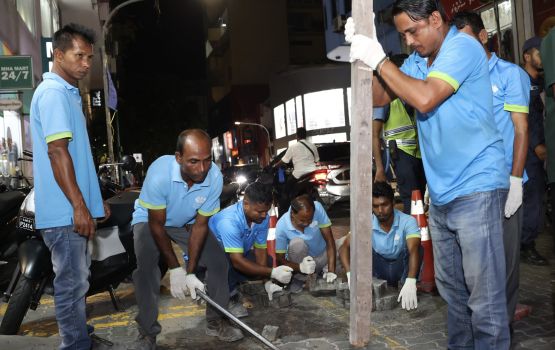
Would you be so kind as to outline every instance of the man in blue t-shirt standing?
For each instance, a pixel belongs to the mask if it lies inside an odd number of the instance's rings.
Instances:
[[[400,69],[388,60],[379,42],[374,38],[354,34],[354,24],[350,19],[346,26],[346,39],[351,42],[351,60],[362,60],[381,77],[373,80],[373,101],[375,106],[384,106],[396,96],[416,109],[420,144],[431,200],[429,224],[434,250],[436,281],[440,294],[448,304],[448,348],[509,349],[510,339],[506,305],[505,282],[506,271],[503,244],[503,221],[505,204],[509,187],[509,175],[505,161],[503,141],[495,123],[492,105],[493,99],[486,55],[480,44],[473,38],[448,25],[442,5],[437,0],[399,0],[394,3],[392,14],[396,28],[413,52]],[[517,186],[511,186],[511,191],[518,190]]]
[[[161,326],[158,320],[158,308],[161,274],[158,263],[161,256],[169,268],[171,292],[173,297],[184,299],[187,292],[196,300],[196,289],[205,291],[204,285],[195,275],[199,266],[206,269],[207,294],[221,306],[227,307],[229,302],[229,291],[227,283],[228,262],[215,237],[208,232],[208,219],[220,210],[219,198],[222,190],[223,181],[221,172],[211,160],[211,139],[205,131],[198,129],[188,129],[178,135],[175,155],[161,156],[150,165],[139,197],[136,201],[132,220],[137,267],[133,274],[138,310],[136,320],[139,327],[139,336],[134,347],[142,349],[156,349],[156,336],[161,332]],[[228,323],[210,304],[206,309],[207,326],[206,334],[228,342],[236,341],[243,337],[242,332]],[[172,241],[176,243],[188,257],[185,266],[180,266],[172,246]]]
[[[216,237],[222,246],[230,261],[228,281],[232,300],[229,310],[237,317],[244,317],[249,314],[239,301],[237,285],[251,277],[273,278],[284,284],[290,283],[292,269],[287,266],[279,266],[272,269],[268,263],[267,240],[269,225],[269,219],[268,212],[271,207],[273,199],[272,186],[258,182],[254,182],[245,189],[244,199],[211,217],[209,221],[209,229]],[[271,299],[273,292],[283,289],[269,281],[265,285]]]
[[[389,285],[396,287],[401,283],[402,287],[398,299],[405,310],[417,309],[416,279],[420,268],[420,230],[415,218],[394,208],[394,192],[391,186],[384,182],[375,182],[372,189],[373,222],[372,227],[372,258],[373,276],[387,281]],[[350,233],[339,249],[339,256],[346,271],[349,285],[350,285]]]
[[[86,323],[85,298],[89,285],[90,252],[87,248],[87,241],[93,238],[96,230],[94,219],[109,215],[109,208],[104,209],[92,156],[77,82],[87,75],[91,65],[95,35],[91,30],[75,24],[68,24],[55,33],[53,39],[53,71],[43,75],[43,81],[33,95],[30,114],[33,143],[33,160],[35,200],[35,224],[50,252],[55,275],[54,284],[55,311],[62,342],[59,349],[91,349],[91,341]]]
[[[524,70],[514,64],[498,58],[495,53],[490,52],[487,46],[488,40],[488,34],[479,14],[471,12],[458,12],[453,19],[453,23],[460,31],[473,37],[481,43],[486,53],[488,59],[493,98],[493,108],[496,124],[503,138],[505,154],[506,165],[510,175],[510,184],[515,189],[509,193],[513,196],[508,198],[505,205],[504,236],[504,243],[507,279],[506,284],[507,307],[509,320],[511,322],[516,309],[518,299],[520,254],[520,244],[522,233],[522,223],[523,211],[521,207],[523,196],[523,183],[527,182],[528,178],[524,169],[527,155],[528,141],[528,122],[530,79]]]

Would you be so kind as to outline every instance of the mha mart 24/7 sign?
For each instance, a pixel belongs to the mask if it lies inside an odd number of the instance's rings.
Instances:
[[[33,89],[33,82],[32,61],[31,56],[0,56],[0,90],[8,90],[29,89]]]

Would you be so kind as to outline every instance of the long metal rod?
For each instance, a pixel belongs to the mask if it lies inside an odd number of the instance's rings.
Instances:
[[[227,317],[233,321],[255,337],[263,343],[269,348],[275,350],[280,350],[275,346],[271,342],[255,331],[243,322],[241,321],[227,310],[218,304],[213,300],[206,294],[198,289],[196,291],[198,295],[211,305],[221,312]]]

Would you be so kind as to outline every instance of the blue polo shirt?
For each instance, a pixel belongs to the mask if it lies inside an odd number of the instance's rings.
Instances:
[[[269,216],[267,215],[265,220],[260,224],[253,223],[249,226],[246,219],[243,206],[243,201],[239,201],[223,210],[210,218],[209,223],[209,227],[216,237],[222,244],[226,253],[242,253],[246,256],[252,247],[266,249],[267,245],[267,237],[269,226]]]
[[[219,198],[222,190],[223,182],[222,174],[213,162],[205,180],[201,183],[196,183],[190,188],[181,176],[180,166],[177,162],[174,155],[166,155],[160,157],[150,165],[139,197],[135,202],[132,225],[143,222],[148,222],[148,209],[166,209],[166,221],[165,226],[172,227],[181,227],[186,224],[193,223],[197,213],[206,216],[211,216],[218,212],[220,208]]]
[[[30,115],[33,146],[33,161],[35,204],[35,223],[37,229],[41,229],[73,225],[73,209],[69,201],[55,180],[48,154],[48,143],[60,139],[69,139],[68,150],[72,160],[77,183],[91,216],[97,218],[104,216],[103,204],[95,167],[92,156],[87,130],[85,117],[82,110],[81,98],[78,88],[70,84],[55,73],[44,73],[43,81],[37,88],[32,98]]]
[[[294,238],[302,238],[308,246],[308,252],[310,256],[315,257],[321,255],[326,249],[326,243],[320,230],[321,228],[330,227],[332,224],[326,212],[321,204],[315,201],[315,210],[312,223],[301,232],[294,227],[291,221],[291,207],[278,221],[276,227],[276,253],[285,254],[287,251],[289,242]]]
[[[514,64],[498,58],[493,52],[489,60],[489,68],[492,92],[493,94],[493,111],[496,124],[503,138],[505,153],[505,161],[509,174],[512,170],[514,137],[515,139],[514,126],[511,116],[511,112],[519,112],[528,114],[529,110],[530,94],[531,84],[528,74],[518,66]],[[523,182],[526,182],[528,178],[525,171],[523,174]]]
[[[428,77],[440,79],[452,86],[454,93],[428,113],[417,112],[417,122],[420,147],[431,199],[436,206],[446,204],[458,197],[476,192],[487,191],[509,187],[509,176],[505,163],[503,141],[496,127],[493,114],[491,85],[489,75],[487,58],[483,48],[477,40],[467,34],[458,32],[455,27],[451,27],[434,62],[428,67],[426,58],[421,57],[415,52],[406,59],[401,69],[406,74],[414,78],[424,80]]]
[[[389,232],[386,232],[381,228],[377,217],[373,214],[373,224],[372,249],[384,258],[393,260],[397,259],[402,252],[407,249],[407,245],[406,240],[412,238],[421,238],[420,230],[415,218],[396,209],[394,209],[394,217],[392,226]]]

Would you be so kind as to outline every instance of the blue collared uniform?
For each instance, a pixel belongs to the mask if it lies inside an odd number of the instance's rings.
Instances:
[[[394,209],[394,217],[392,226],[389,232],[386,232],[381,228],[377,217],[373,214],[373,224],[372,249],[386,259],[394,260],[398,258],[403,251],[407,249],[407,245],[406,240],[413,238],[421,238],[420,230],[415,218],[396,209]]]
[[[492,92],[493,94],[493,111],[496,124],[503,138],[505,149],[505,162],[510,174],[512,170],[514,137],[515,139],[514,126],[511,116],[511,112],[529,113],[530,90],[531,86],[528,74],[518,66],[514,64],[498,58],[493,52],[489,60],[489,68]],[[525,171],[523,174],[523,182],[526,182],[528,178]]]
[[[35,200],[35,223],[37,229],[54,228],[73,224],[73,209],[69,201],[55,180],[48,154],[48,143],[60,139],[69,139],[68,150],[73,162],[76,180],[86,205],[92,217],[97,218],[104,216],[103,204],[96,172],[92,156],[87,130],[85,117],[82,111],[81,97],[78,88],[70,84],[55,73],[44,73],[42,82],[35,91],[31,104],[31,131],[33,143],[33,161]]]
[[[458,197],[476,192],[489,191],[509,187],[509,176],[505,163],[503,141],[493,118],[492,95],[486,54],[477,40],[464,33],[459,33],[455,27],[451,27],[434,62],[428,67],[426,58],[422,58],[415,52],[406,59],[401,69],[406,74],[414,78],[424,80],[428,77],[440,79],[452,86],[455,93],[428,113],[417,113],[417,119],[420,147],[431,198],[434,205],[444,205]]]
[[[225,253],[242,253],[245,257],[253,247],[256,248],[266,249],[267,245],[267,237],[269,226],[269,216],[267,215],[265,220],[259,224],[253,223],[249,226],[246,219],[243,206],[243,201],[239,201],[211,217],[208,224],[210,229],[214,234],[218,240],[223,245]]]
[[[332,225],[330,220],[321,203],[314,201],[315,209],[312,223],[301,232],[294,227],[291,221],[291,207],[278,221],[276,228],[276,253],[281,254],[287,253],[288,245],[293,238],[302,238],[308,247],[308,254],[313,257],[323,254],[326,249],[326,243],[319,229],[329,227]]]
[[[152,163],[148,170],[139,198],[135,202],[132,225],[143,222],[148,222],[148,209],[166,209],[166,221],[165,226],[172,227],[181,227],[187,224],[193,223],[197,213],[206,216],[211,216],[217,213],[220,208],[219,198],[223,187],[223,181],[222,174],[213,162],[205,179],[202,183],[196,183],[190,188],[181,176],[180,166],[173,155],[166,155],[160,157]]]

